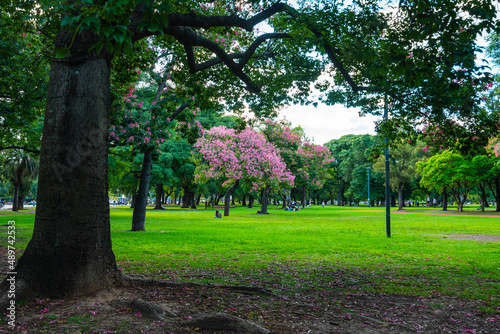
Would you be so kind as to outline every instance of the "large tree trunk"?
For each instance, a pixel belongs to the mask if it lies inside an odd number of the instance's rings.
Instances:
[[[233,186],[229,188],[225,195],[224,200],[224,216],[229,216],[230,202],[230,198],[235,189],[239,186],[239,180],[236,180],[236,181]]]
[[[241,204],[242,206],[246,206],[246,194],[243,194],[243,196]]]
[[[268,206],[268,199],[269,195],[270,187],[268,184],[264,189],[262,197],[262,201],[260,213],[263,214],[268,214],[268,210],[267,212]]]
[[[182,204],[181,208],[189,208],[190,202],[190,195],[191,195],[190,191],[186,188],[184,190],[184,194],[182,198]]]
[[[151,151],[145,151],[144,155],[138,191],[132,219],[132,231],[145,231],[145,222],[147,205],[149,190],[149,186],[152,164]]]
[[[111,245],[108,194],[107,154],[110,99],[110,58],[87,49],[97,41],[89,32],[77,33],[71,56],[64,59],[55,59],[52,63],[41,149],[37,204],[33,235],[25,251],[16,266],[16,300],[25,300],[31,296],[58,298],[91,293],[116,283],[120,277]],[[69,45],[72,34],[60,33],[56,39],[56,46]],[[1,287],[5,289],[8,282],[4,280]]]
[[[154,209],[160,210],[164,209],[161,204],[162,204],[162,200],[164,192],[163,191],[163,184],[159,183],[157,183],[156,186],[156,203]]]

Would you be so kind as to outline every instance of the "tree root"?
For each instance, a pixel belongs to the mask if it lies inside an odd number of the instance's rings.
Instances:
[[[252,322],[224,313],[214,313],[212,314],[208,314],[188,320],[184,321],[180,323],[181,326],[199,328],[199,330],[216,331],[230,331],[238,333],[267,334],[271,333],[270,331]]]
[[[153,280],[144,278],[134,277],[123,275],[119,283],[123,286],[128,285],[134,286],[149,287],[198,287],[203,286],[202,284],[190,282],[173,282]]]
[[[121,285],[129,285],[147,287],[204,287],[225,289],[259,293],[262,294],[276,297],[280,297],[270,290],[261,287],[247,286],[220,285],[206,284],[202,284],[191,282],[173,282],[153,280],[148,279],[139,277],[134,277],[123,275],[121,281]]]
[[[212,313],[208,314],[202,314],[191,319],[182,321],[175,321],[180,327],[192,327],[200,330],[217,331],[231,331],[239,333],[268,334],[270,331],[254,323],[232,315],[224,313]],[[179,319],[179,315],[171,311],[163,309],[159,306],[141,299],[114,299],[109,304],[115,308],[126,308],[131,310],[135,313],[139,313],[145,317],[157,321],[166,322],[166,318],[170,318],[171,323],[175,318]]]
[[[165,321],[165,317],[174,318],[178,317],[178,315],[171,311],[163,309],[161,307],[149,302],[147,302],[141,299],[134,299],[130,300],[124,299],[115,299],[110,302],[111,307],[120,308],[124,307],[130,309],[136,313],[139,312],[144,316],[151,319],[159,321]]]
[[[24,279],[16,278],[13,280],[9,280],[9,274],[3,281],[0,286],[1,293],[0,294],[0,313],[6,312],[6,310],[8,314],[10,312],[9,308],[12,309],[11,305],[18,303],[22,301],[29,301],[35,297],[33,286],[30,286]]]
[[[263,288],[259,287],[247,286],[237,286],[215,285],[214,287],[225,289],[242,291],[251,292],[261,293],[261,294],[278,297],[280,296],[276,294],[270,290]]]

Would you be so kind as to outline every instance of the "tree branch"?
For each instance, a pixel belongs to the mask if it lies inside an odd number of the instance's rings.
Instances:
[[[330,44],[326,41],[322,32],[316,27],[314,23],[308,22],[310,21],[306,19],[301,20],[306,24],[308,29],[317,37],[321,38],[323,42],[323,46],[329,58],[332,62],[335,67],[342,75],[351,87],[355,93],[364,90],[368,90],[371,88],[358,86],[354,81],[348,71],[344,68],[343,64],[339,61],[335,52]],[[297,20],[300,14],[293,8],[287,5],[284,10],[292,17]]]
[[[169,27],[182,26],[197,28],[203,28],[207,29],[213,27],[227,26],[228,27],[239,27],[248,31],[252,30],[254,26],[262,22],[277,13],[282,11],[286,8],[284,3],[277,2],[268,8],[248,19],[244,19],[237,16],[202,16],[197,14],[193,11],[187,14],[181,13],[173,13],[168,15],[169,23]]]
[[[188,107],[191,102],[192,101],[187,101],[189,102],[186,102],[179,107],[171,114],[170,119],[171,120],[175,119],[182,111]]]
[[[172,27],[168,33],[178,40],[182,45],[183,43],[187,55],[191,73],[198,71],[195,60],[193,50],[193,46],[201,46],[211,51],[241,80],[245,83],[249,91],[255,93],[259,93],[261,88],[260,86],[255,86],[251,80],[233,60],[217,43],[210,40],[197,34],[190,27]]]
[[[37,154],[40,154],[40,152],[39,150],[31,149],[25,147],[17,146],[6,146],[4,147],[0,146],[0,151],[11,149],[20,149],[29,152]]]

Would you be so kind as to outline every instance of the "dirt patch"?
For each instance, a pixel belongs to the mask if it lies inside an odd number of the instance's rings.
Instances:
[[[487,235],[473,234],[457,234],[455,235],[451,235],[447,236],[448,238],[457,239],[472,240],[477,241],[496,242],[500,242],[500,236]]]
[[[206,315],[222,313],[248,321],[277,334],[298,333],[445,333],[495,333],[500,327],[500,314],[484,312],[484,303],[441,295],[427,297],[392,295],[364,292],[359,287],[359,278],[347,277],[344,272],[325,272],[331,282],[328,287],[314,288],[314,278],[307,282],[297,280],[297,288],[293,291],[279,288],[279,280],[253,280],[247,284],[274,288],[271,294],[207,284],[198,286],[180,286],[167,288],[130,286],[110,289],[91,296],[62,300],[38,299],[17,307],[16,332],[25,333],[173,333],[179,334],[196,333],[230,333],[230,331],[217,331],[183,325],[189,321]],[[162,320],[156,320],[147,314],[123,305],[123,300],[133,300],[150,303],[156,309],[160,308],[164,311]],[[3,322],[0,331],[7,329]]]

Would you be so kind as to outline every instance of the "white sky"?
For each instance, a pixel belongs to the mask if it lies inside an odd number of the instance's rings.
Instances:
[[[280,111],[279,119],[285,118],[292,123],[292,127],[300,126],[304,129],[306,136],[312,140],[314,137],[314,144],[321,145],[333,139],[337,139],[348,134],[375,134],[375,127],[374,122],[381,118],[370,115],[362,117],[358,116],[358,110],[354,108],[347,108],[339,104],[333,106],[329,106],[324,104],[318,104],[317,109],[313,106],[290,106]]]

